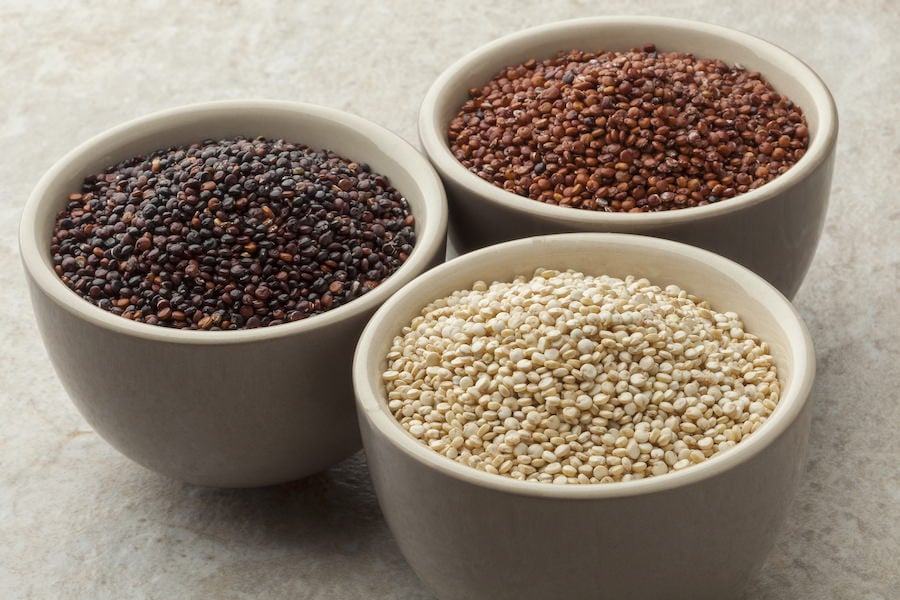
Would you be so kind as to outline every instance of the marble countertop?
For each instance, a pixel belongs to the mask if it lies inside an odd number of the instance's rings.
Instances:
[[[17,250],[16,229],[25,199],[41,174],[68,149],[112,125],[160,109],[202,100],[249,97],[301,100],[334,106],[377,121],[416,145],[416,113],[426,89],[441,70],[465,52],[503,34],[554,19],[627,12],[696,18],[740,29],[770,40],[798,55],[819,73],[837,98],[841,124],[830,211],[818,253],[795,303],[810,329],[817,348],[818,370],[809,463],[775,550],[744,596],[748,599],[797,600],[892,600],[900,589],[900,446],[898,273],[900,269],[900,136],[899,4],[890,0],[761,1],[738,3],[703,0],[465,2],[314,2],[162,1],[22,2],[0,0],[0,340],[0,597],[7,599],[250,598],[423,600],[433,598],[404,562],[378,510],[362,453],[325,472],[293,484],[250,490],[203,489],[174,482],[131,463],[99,438],[76,411],[55,376],[34,324]]]

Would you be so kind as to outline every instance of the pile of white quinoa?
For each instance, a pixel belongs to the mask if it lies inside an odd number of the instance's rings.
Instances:
[[[774,362],[765,343],[747,331],[736,313],[714,311],[708,304],[673,285],[661,288],[644,279],[585,275],[579,272],[538,269],[532,277],[520,277],[511,282],[475,282],[471,288],[432,302],[394,339],[383,375],[390,411],[411,435],[444,456],[483,471],[523,480],[561,484],[627,481],[660,475],[706,461],[758,430],[778,403],[779,389]]]

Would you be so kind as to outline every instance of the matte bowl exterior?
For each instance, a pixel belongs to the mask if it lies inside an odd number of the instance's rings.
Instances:
[[[228,101],[189,106],[162,112],[119,126],[83,144],[58,162],[38,184],[25,209],[20,229],[20,247],[39,329],[58,376],[79,410],[96,431],[125,455],[147,467],[185,482],[214,486],[258,486],[296,479],[327,468],[360,448],[351,381],[352,354],[357,340],[370,315],[394,292],[417,275],[441,261],[445,252],[446,206],[440,180],[423,157],[399,137],[363,119],[336,110],[298,103],[270,101]],[[408,200],[417,221],[417,243],[407,262],[377,288],[341,307],[298,322],[257,329],[219,332],[185,331],[132,322],[91,305],[67,288],[51,269],[49,241],[56,212],[64,207],[68,193],[79,190],[83,177],[129,157],[170,146],[238,135],[289,139],[316,148],[328,148],[386,175]]]
[[[402,289],[374,315],[360,340],[354,363],[354,381],[364,445],[380,505],[401,550],[419,577],[443,600],[478,598],[515,599],[571,598],[614,599],[734,599],[745,582],[761,567],[783,520],[803,469],[811,413],[809,395],[815,371],[814,351],[805,327],[788,301],[770,285],[743,267],[706,251],[670,241],[618,234],[564,234],[513,241],[464,255],[430,271]],[[592,274],[644,276],[662,287],[672,282],[707,300],[717,309],[737,311],[749,330],[769,343],[783,387],[780,403],[764,427],[726,453],[682,471],[638,481],[588,485],[555,485],[518,481],[474,470],[433,452],[404,431],[387,409],[381,375],[386,366],[384,357],[394,336],[430,301],[480,280],[508,280],[517,275],[530,275],[536,267],[579,270]]]
[[[790,299],[797,292],[812,259],[825,221],[832,174],[838,124],[835,104],[826,86],[809,67],[781,48],[747,34],[705,23],[658,17],[599,17],[560,22],[529,29],[501,38],[466,55],[443,72],[427,92],[419,114],[419,133],[422,145],[444,181],[450,203],[451,239],[462,252],[515,238],[562,232],[619,232],[661,237],[695,245],[728,257],[762,275]],[[468,89],[482,86],[503,68],[533,58],[550,58],[563,49],[626,50],[654,42],[660,50],[690,52],[702,57],[718,58],[762,73],[775,87],[803,109],[810,129],[810,148],[804,157],[786,173],[758,189],[713,205],[670,211],[637,214],[596,212],[544,204],[504,191],[467,170],[450,152],[446,127],[468,97]]]

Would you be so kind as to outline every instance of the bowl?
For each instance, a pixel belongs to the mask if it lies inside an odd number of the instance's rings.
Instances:
[[[805,326],[787,299],[762,278],[730,260],[698,248],[666,240],[623,234],[557,234],[507,242],[462,255],[424,274],[400,290],[377,311],[363,333],[354,358],[353,375],[365,452],[380,506],[403,555],[424,583],[441,599],[490,598],[504,599],[575,598],[645,599],[650,598],[733,599],[762,564],[775,539],[802,473],[810,421],[810,394],[815,368],[814,350]],[[509,281],[517,275],[531,275],[538,267],[579,270],[590,275],[643,276],[658,286],[673,284],[710,302],[715,310],[738,312],[749,331],[768,343],[778,369],[782,393],[778,405],[763,426],[728,451],[689,468],[639,480],[608,483],[559,485],[518,480],[476,470],[435,452],[405,431],[388,410],[381,377],[392,340],[427,304],[457,289],[468,289],[476,281]]]
[[[194,104],[141,117],[100,134],[66,154],[41,178],[25,205],[20,227],[20,250],[36,319],[53,366],[67,392],[89,424],[116,449],[140,464],[181,481],[210,486],[257,486],[293,480],[321,470],[354,453],[360,446],[350,375],[353,350],[360,332],[375,309],[406,283],[441,260],[445,252],[446,204],[440,180],[423,156],[396,135],[364,119],[334,109],[293,102],[245,100]],[[172,146],[239,135],[280,138],[334,151],[353,160],[367,162],[404,194],[416,219],[417,243],[405,263],[372,291],[337,308],[297,322],[233,331],[190,331],[134,322],[94,306],[69,289],[54,272],[49,247],[55,216],[66,204],[68,194],[80,190],[83,178],[127,158]]]
[[[777,46],[747,34],[706,23],[658,17],[619,16],[578,19],[544,25],[509,35],[476,49],[447,68],[430,87],[421,106],[418,122],[420,142],[445,184],[450,208],[450,237],[452,245],[463,252],[502,241],[535,235],[568,232],[619,232],[662,237],[695,245],[729,257],[763,276],[790,299],[797,292],[812,259],[826,216],[838,124],[835,104],[826,86],[807,65]],[[623,51],[653,43],[661,51],[691,52],[699,57],[718,58],[730,64],[739,63],[751,71],[759,71],[777,90],[791,98],[805,113],[810,133],[809,150],[789,171],[753,191],[717,203],[685,209],[634,214],[597,212],[546,204],[516,195],[485,181],[462,165],[450,151],[447,134],[449,124],[467,98],[470,88],[483,86],[505,66],[519,64],[531,58],[542,59],[570,49]]]

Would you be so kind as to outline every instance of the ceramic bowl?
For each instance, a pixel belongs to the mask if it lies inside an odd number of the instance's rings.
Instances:
[[[444,258],[446,230],[446,202],[440,180],[425,158],[399,137],[362,118],[328,108],[292,102],[268,101],[223,101],[186,106],[140,118],[104,132],[69,152],[42,177],[27,202],[20,225],[20,250],[41,335],[59,379],[90,425],[123,454],[151,469],[183,481],[212,486],[256,486],[296,479],[326,468],[356,451],[360,445],[350,378],[351,353],[370,314],[403,285]],[[188,331],[133,322],[100,309],[72,292],[55,274],[48,249],[56,213],[66,205],[68,193],[80,190],[83,178],[127,158],[162,148],[237,135],[282,138],[314,147],[330,149],[388,176],[392,184],[407,198],[416,220],[417,242],[406,263],[371,292],[340,307],[304,320],[264,328],[229,331]]]
[[[559,234],[512,241],[465,254],[424,274],[400,290],[378,310],[364,331],[355,355],[353,374],[363,441],[380,506],[406,560],[441,600],[484,598],[524,600],[550,598],[640,599],[654,598],[697,599],[737,598],[744,583],[759,569],[772,545],[802,473],[810,421],[810,393],[815,371],[814,349],[804,324],[787,299],[763,279],[730,260],[692,246],[648,237],[617,234]],[[558,485],[515,480],[479,471],[436,453],[407,433],[389,412],[381,379],[392,338],[429,302],[478,281],[509,280],[518,275],[530,275],[538,267],[579,270],[593,275],[642,276],[659,285],[675,284],[708,301],[717,310],[738,312],[749,330],[769,344],[783,388],[779,404],[763,427],[727,452],[683,470],[641,480],[614,483]]]
[[[560,232],[614,232],[650,235],[684,242],[717,252],[758,272],[791,299],[800,286],[814,254],[826,216],[838,123],[834,102],[826,86],[808,66],[784,50],[751,35],[705,23],[657,17],[597,17],[554,23],[508,35],[471,52],[447,68],[429,88],[420,110],[418,127],[422,146],[444,181],[450,205],[451,241],[462,252],[509,239]],[[740,64],[751,70],[756,70],[803,109],[810,129],[809,151],[788,172],[753,191],[719,203],[680,210],[638,214],[606,213],[543,204],[502,190],[466,169],[450,152],[447,136],[448,124],[468,97],[469,89],[482,86],[506,66],[519,64],[531,58],[542,59],[570,49],[623,51],[653,42],[662,51],[679,51]]]

